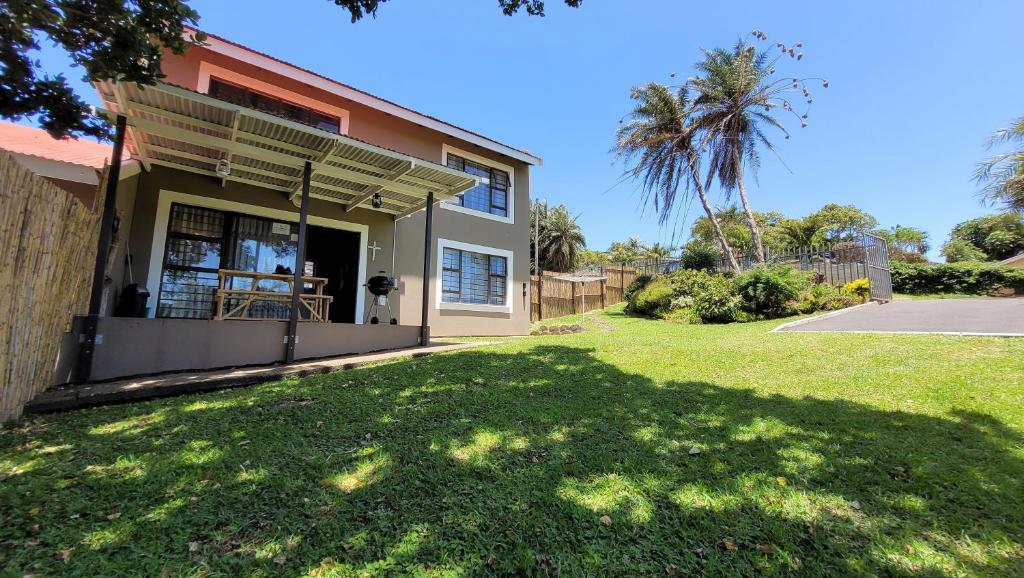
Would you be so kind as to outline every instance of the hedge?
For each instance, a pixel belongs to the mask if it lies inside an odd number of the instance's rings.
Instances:
[[[982,262],[962,262],[947,264],[916,264],[892,262],[892,287],[895,292],[912,294],[935,293],[952,293],[985,294],[1003,288],[1012,288],[1018,293],[1024,293],[1024,269],[1015,269]]]

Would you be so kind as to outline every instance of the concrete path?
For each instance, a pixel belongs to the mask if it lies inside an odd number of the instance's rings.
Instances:
[[[45,413],[87,407],[252,385],[292,377],[299,377],[356,368],[368,364],[404,358],[422,357],[427,355],[489,345],[488,342],[463,343],[447,342],[436,342],[425,347],[420,346],[376,353],[312,360],[285,365],[263,366],[196,372],[177,372],[105,382],[63,386],[45,391],[35,397],[24,409],[25,413]]]
[[[779,327],[779,331],[879,332],[916,333],[980,334],[1014,336],[1024,336],[1024,298],[970,298],[923,300],[897,299],[887,304],[862,306],[838,314],[804,320]]]

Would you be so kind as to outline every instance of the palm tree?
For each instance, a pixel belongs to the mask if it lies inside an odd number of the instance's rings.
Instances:
[[[760,229],[749,202],[744,178],[745,164],[756,174],[760,162],[759,147],[775,149],[764,132],[768,127],[780,130],[788,140],[789,134],[772,112],[779,108],[796,115],[789,101],[782,97],[784,92],[801,91],[809,106],[812,99],[803,79],[791,78],[772,79],[775,64],[782,56],[770,61],[768,54],[741,40],[730,50],[719,48],[704,52],[704,59],[695,65],[701,76],[689,81],[698,93],[699,124],[707,139],[701,144],[709,149],[708,187],[713,176],[717,176],[720,184],[727,193],[737,189],[752,238],[755,256],[759,262],[764,262],[764,251]],[[795,51],[803,45],[787,47],[779,42],[783,54],[799,60],[803,55]],[[762,40],[768,38],[758,31],[751,34]],[[801,116],[801,125],[806,127],[807,112]],[[829,82],[822,80],[823,86],[827,88]]]
[[[699,167],[702,151],[699,147],[700,132],[693,122],[693,104],[685,88],[681,88],[674,95],[668,87],[655,83],[651,83],[646,86],[632,89],[631,97],[636,103],[626,123],[617,131],[617,155],[633,165],[627,169],[627,173],[640,180],[645,194],[644,201],[652,200],[663,224],[672,212],[680,185],[685,193],[695,190],[724,254],[735,271],[739,272],[739,265],[709,203]]]
[[[654,244],[647,246],[644,252],[644,258],[655,263],[656,269],[660,270],[660,266],[663,260],[670,258],[676,247],[669,245],[663,245],[659,243],[654,243]]]
[[[778,230],[782,237],[787,241],[795,248],[807,248],[812,246],[818,238],[819,234],[825,227],[823,223],[813,214],[803,218],[787,219],[783,219],[777,224]]]
[[[1024,212],[1024,116],[1014,122],[1010,128],[1001,129],[992,135],[987,145],[988,149],[1003,144],[1010,144],[1018,147],[1008,152],[992,156],[978,165],[975,174],[975,182],[983,187],[978,193],[987,202],[1001,202],[1010,211]]]
[[[587,244],[576,217],[572,216],[563,204],[549,208],[545,207],[544,215],[541,222],[540,247],[541,260],[544,269],[559,272],[573,271],[578,263],[580,254]]]

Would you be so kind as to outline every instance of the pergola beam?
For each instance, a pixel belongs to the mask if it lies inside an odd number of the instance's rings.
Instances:
[[[371,200],[374,195],[384,190],[383,186],[377,185],[369,188],[365,193],[350,204],[346,204],[344,208],[345,212],[349,212],[363,204]],[[414,161],[406,161],[402,166],[387,174],[384,178],[390,181],[402,176],[414,169],[416,165]]]
[[[326,150],[322,152],[316,162],[318,164],[323,163],[325,159],[331,156],[336,149],[341,145],[338,141],[329,146]],[[301,183],[289,194],[289,200],[294,203],[297,195],[301,193]]]
[[[179,141],[235,154],[292,168],[302,168],[310,160],[279,152],[211,135],[200,134],[179,128],[165,125],[137,117],[129,118],[129,123],[148,133]],[[384,189],[419,198],[423,198],[430,191],[391,181],[387,179],[333,166],[326,163],[313,162],[313,169],[323,175],[368,185],[379,185]]]

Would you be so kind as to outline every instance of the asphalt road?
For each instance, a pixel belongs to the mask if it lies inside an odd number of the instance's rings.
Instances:
[[[898,299],[886,304],[865,306],[850,310],[838,315],[780,329],[786,331],[920,332],[1015,334],[1024,336],[1024,298],[970,298],[965,299],[910,300]]]

